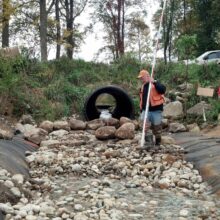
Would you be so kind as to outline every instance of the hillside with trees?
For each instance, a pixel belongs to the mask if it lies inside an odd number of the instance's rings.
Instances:
[[[37,119],[48,118],[53,119],[69,115],[74,112],[81,113],[86,96],[96,87],[106,85],[115,84],[125,89],[134,99],[136,110],[138,115],[138,83],[135,77],[141,68],[147,68],[150,72],[152,53],[150,30],[145,18],[149,10],[149,2],[118,0],[93,1],[87,0],[41,0],[37,1],[27,0],[2,0],[0,15],[1,43],[2,48],[19,46],[20,55],[16,57],[7,57],[2,54],[0,58],[0,74],[1,114],[20,116],[25,113],[30,113]],[[206,51],[220,49],[220,28],[219,5],[217,0],[196,1],[186,0],[168,1],[163,21],[162,35],[158,46],[163,52],[163,59],[158,59],[156,67],[155,77],[166,83],[169,89],[175,88],[179,83],[190,83],[206,87],[210,86],[216,89],[220,84],[220,69],[218,64],[202,65],[186,65],[180,62],[173,64],[172,59],[186,60],[192,59]],[[103,25],[103,45],[98,54],[104,54],[110,64],[93,62],[88,62],[73,59],[74,55],[78,53],[86,37],[90,34],[98,21]],[[89,8],[92,10],[90,14],[90,21],[84,27],[77,21]],[[210,117],[215,121],[219,112],[219,103],[215,99],[209,100],[215,107],[215,111]],[[157,29],[163,1],[158,0],[160,7],[153,17],[153,21]],[[48,52],[53,48],[56,59],[48,61]],[[197,96],[188,103],[189,108],[199,100]]]

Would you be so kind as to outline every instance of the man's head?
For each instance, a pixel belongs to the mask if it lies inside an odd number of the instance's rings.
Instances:
[[[150,81],[150,75],[148,71],[143,69],[143,70],[140,71],[138,77],[136,78],[140,79],[143,83],[146,83]]]

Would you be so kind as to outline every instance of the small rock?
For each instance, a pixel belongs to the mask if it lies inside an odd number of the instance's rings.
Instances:
[[[74,164],[70,166],[72,167],[71,168],[73,172],[80,172],[82,168],[80,164]]]
[[[75,204],[74,206],[74,210],[77,211],[82,211],[83,210],[83,206],[80,204]]]
[[[21,174],[16,174],[12,176],[12,180],[19,184],[23,184],[24,182],[24,176]]]
[[[3,213],[8,214],[13,214],[14,212],[14,210],[12,206],[8,203],[4,204],[5,203],[0,203],[0,209]]]
[[[14,196],[15,195],[17,197],[21,197],[21,193],[19,189],[16,187],[12,187],[10,190]]]
[[[182,210],[181,209],[179,215],[182,217],[187,217],[189,213],[189,211],[185,209]]]
[[[9,188],[10,188],[14,187],[14,183],[12,181],[8,180],[7,179],[4,183],[5,186]]]

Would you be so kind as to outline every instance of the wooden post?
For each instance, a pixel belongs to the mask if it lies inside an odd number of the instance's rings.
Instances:
[[[200,101],[202,100],[202,96],[207,97],[213,97],[214,91],[214,89],[210,88],[206,88],[198,87],[197,91],[197,95],[200,96]],[[204,104],[203,106],[203,118],[204,122],[206,122],[206,118]]]

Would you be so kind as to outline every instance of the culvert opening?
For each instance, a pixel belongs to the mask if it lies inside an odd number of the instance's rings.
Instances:
[[[116,102],[115,98],[111,95],[107,93],[102,93],[104,94],[101,94],[97,97],[96,102],[95,104],[97,109],[100,113],[104,110],[108,110],[111,114],[113,113],[116,107]]]
[[[123,89],[117,86],[115,86],[109,85],[111,86],[102,87],[97,89],[90,94],[86,100],[84,104],[84,116],[86,120],[91,120],[99,118],[102,110],[109,110],[112,116],[112,117],[120,119],[121,116],[127,117],[133,119],[134,117],[134,107],[132,99]]]

